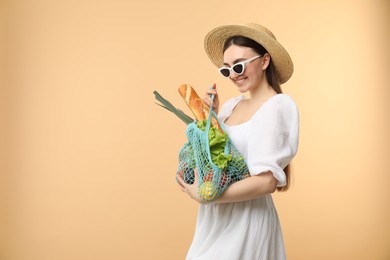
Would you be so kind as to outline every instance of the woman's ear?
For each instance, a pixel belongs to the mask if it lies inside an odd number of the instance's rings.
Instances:
[[[269,57],[271,56],[267,53],[263,55],[262,60],[262,70],[266,70],[269,65],[271,57]]]

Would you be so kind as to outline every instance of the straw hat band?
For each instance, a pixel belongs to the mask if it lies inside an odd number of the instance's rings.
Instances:
[[[206,52],[213,63],[218,67],[223,66],[223,48],[225,41],[234,36],[243,36],[252,39],[264,47],[270,55],[273,63],[275,67],[280,84],[285,83],[291,76],[293,72],[293,63],[288,53],[276,39],[272,32],[263,26],[256,24],[247,24],[245,25],[227,25],[218,27],[210,31],[205,38],[204,44]]]

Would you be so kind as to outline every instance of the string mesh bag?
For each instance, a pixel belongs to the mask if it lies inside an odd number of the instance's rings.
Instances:
[[[237,150],[229,138],[224,127],[213,110],[211,104],[208,119],[199,122],[195,121],[187,125],[186,134],[189,141],[184,144],[179,153],[179,163],[176,178],[179,175],[183,177],[185,183],[189,184],[193,184],[195,179],[194,172],[195,167],[198,171],[198,190],[200,198],[205,202],[209,202],[213,201],[217,198],[233,183],[250,176],[248,168],[243,156]],[[211,124],[212,116],[216,119],[220,126],[222,131]]]

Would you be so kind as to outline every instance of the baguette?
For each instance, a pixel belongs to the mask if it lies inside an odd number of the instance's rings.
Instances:
[[[202,121],[207,119],[209,115],[209,106],[201,99],[193,88],[193,87],[187,84],[182,84],[178,89],[180,94],[185,101],[185,102],[190,109],[194,115],[197,121]],[[223,131],[217,120],[213,117],[212,116],[211,124],[215,127],[221,132],[223,132]]]

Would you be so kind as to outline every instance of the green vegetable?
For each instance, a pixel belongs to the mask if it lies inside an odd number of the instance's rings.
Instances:
[[[164,98],[156,91],[154,91],[155,99],[162,103],[163,104],[155,103],[158,105],[164,108],[173,113],[178,117],[185,123],[188,125],[194,121],[191,117],[187,115],[182,111],[173,106],[169,101]]]
[[[211,125],[208,135],[209,139],[210,153],[212,162],[219,168],[222,169],[226,169],[228,164],[228,162],[232,160],[232,156],[230,154],[226,155],[225,156],[224,149],[228,140],[228,137],[226,133],[222,133],[216,128],[212,126]],[[197,122],[197,127],[203,131],[205,131],[207,123],[207,120],[202,120],[204,121]]]

